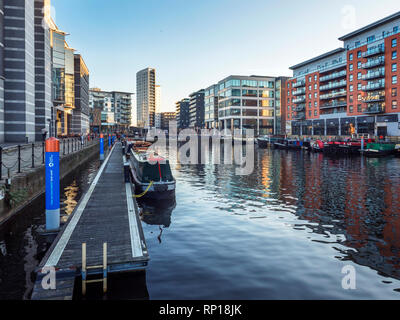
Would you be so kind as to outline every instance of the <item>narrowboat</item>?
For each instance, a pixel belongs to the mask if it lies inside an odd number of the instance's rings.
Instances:
[[[367,157],[381,157],[393,155],[396,153],[396,144],[387,142],[378,142],[376,143],[368,143],[366,149],[362,150],[361,153]]]
[[[260,148],[268,148],[268,147],[270,143],[270,138],[267,136],[262,136],[257,138],[257,143]]]
[[[148,150],[152,143],[141,141],[135,141],[129,144],[127,152],[129,157],[131,177],[133,182],[135,185],[135,194],[142,199],[167,200],[175,197],[176,181],[172,174],[170,166],[169,160]]]
[[[320,140],[316,140],[316,141],[311,142],[311,151],[316,152],[323,152],[324,147],[324,143]]]

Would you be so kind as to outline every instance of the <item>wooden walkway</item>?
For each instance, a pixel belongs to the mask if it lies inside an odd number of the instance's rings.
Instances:
[[[67,299],[72,298],[73,284],[71,288],[72,277],[81,276],[82,258],[82,243],[86,243],[87,259],[87,266],[100,266],[103,262],[103,243],[107,242],[107,267],[108,273],[144,269],[149,259],[142,228],[138,213],[137,203],[132,196],[131,184],[124,181],[123,159],[121,143],[117,143],[105,160],[98,173],[85,195],[81,199],[67,223],[57,237],[39,266],[36,284],[32,296],[33,300],[48,299]],[[41,271],[44,267],[56,267],[57,285],[57,290],[43,290],[41,283],[43,276]],[[103,270],[99,268],[90,270],[89,274],[102,274]]]

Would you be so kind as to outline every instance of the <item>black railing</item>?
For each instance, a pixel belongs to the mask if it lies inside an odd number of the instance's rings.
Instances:
[[[14,175],[33,169],[39,165],[43,165],[45,162],[45,145],[44,141],[39,143],[23,144],[7,147],[0,147],[0,180],[8,177],[9,178]],[[87,140],[89,139],[73,138],[65,138],[59,139],[60,143],[60,155],[61,157],[81,150],[94,144],[97,144],[99,140],[98,138]]]

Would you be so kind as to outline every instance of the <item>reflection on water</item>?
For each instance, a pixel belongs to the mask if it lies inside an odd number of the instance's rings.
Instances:
[[[176,165],[174,171],[177,182],[177,204],[167,229],[158,229],[156,225],[162,226],[165,222],[143,217],[145,234],[151,259],[147,276],[150,298],[229,299],[312,298],[399,298],[397,291],[400,287],[399,257],[400,241],[400,158],[371,159],[359,158],[331,159],[323,155],[289,151],[256,149],[255,170],[250,176],[235,176],[235,167],[227,165]],[[353,265],[357,272],[357,291],[346,291],[341,288],[342,268],[348,264]],[[161,231],[163,241],[158,240]]]
[[[38,229],[45,227],[45,200],[43,195],[35,200],[34,202],[20,212],[13,218],[0,227],[0,300],[5,299],[29,299],[33,288],[35,278],[34,271],[37,266],[44,255],[46,246],[38,234]],[[88,163],[72,173],[61,182],[61,190],[63,190],[60,204],[62,219],[65,222],[68,217],[72,212],[83,192],[87,190],[95,175],[99,166],[99,161],[95,160]]]

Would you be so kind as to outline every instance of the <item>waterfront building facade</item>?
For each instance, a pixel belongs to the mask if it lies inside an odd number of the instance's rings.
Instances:
[[[3,22],[4,22],[4,86],[4,141],[9,142],[34,141],[35,137],[35,43],[34,16],[35,14],[34,1],[14,0],[3,0],[4,14]]]
[[[220,129],[228,129],[232,131],[239,128],[243,134],[248,129],[253,129],[255,135],[273,134],[275,129],[275,91],[277,78],[273,77],[253,76],[238,76],[232,75],[218,82],[218,120]]]
[[[205,95],[205,91],[206,90],[202,89],[189,95],[189,127],[192,128],[196,129],[200,129],[204,128],[205,103],[204,99]]]
[[[136,83],[137,91],[136,89],[137,99],[137,126],[143,128],[151,128],[155,126],[156,100],[156,74],[154,68],[147,68],[140,71],[136,73]]]
[[[339,40],[343,41],[343,47],[291,67],[293,74],[287,85],[287,133],[298,135],[326,135],[330,136],[349,135],[353,133],[380,136],[400,136],[399,100],[398,96],[400,88],[398,67],[400,66],[400,11],[390,16],[343,36]]]
[[[89,71],[84,61],[84,60],[80,54],[74,54],[74,80],[75,102],[75,108],[72,114],[72,132],[79,134],[84,134],[84,135],[89,133]]]
[[[189,106],[190,100],[187,98],[185,98],[180,101],[176,102],[176,117],[177,125],[179,129],[185,129],[189,127]]]
[[[5,81],[4,74],[4,1],[0,0],[0,143],[4,143],[4,79]]]
[[[218,114],[218,85],[215,84],[205,89],[205,96],[204,100],[205,108],[205,127],[208,129],[212,129],[217,128],[219,127]]]
[[[174,112],[162,112],[161,114],[161,118],[160,122],[161,122],[160,128],[163,130],[168,130],[169,128],[169,123],[172,121],[176,121],[176,113]]]
[[[111,109],[114,113],[114,118],[116,126],[116,130],[123,132],[126,132],[129,128],[131,124],[132,116],[132,97],[133,93],[116,91],[112,91]]]

